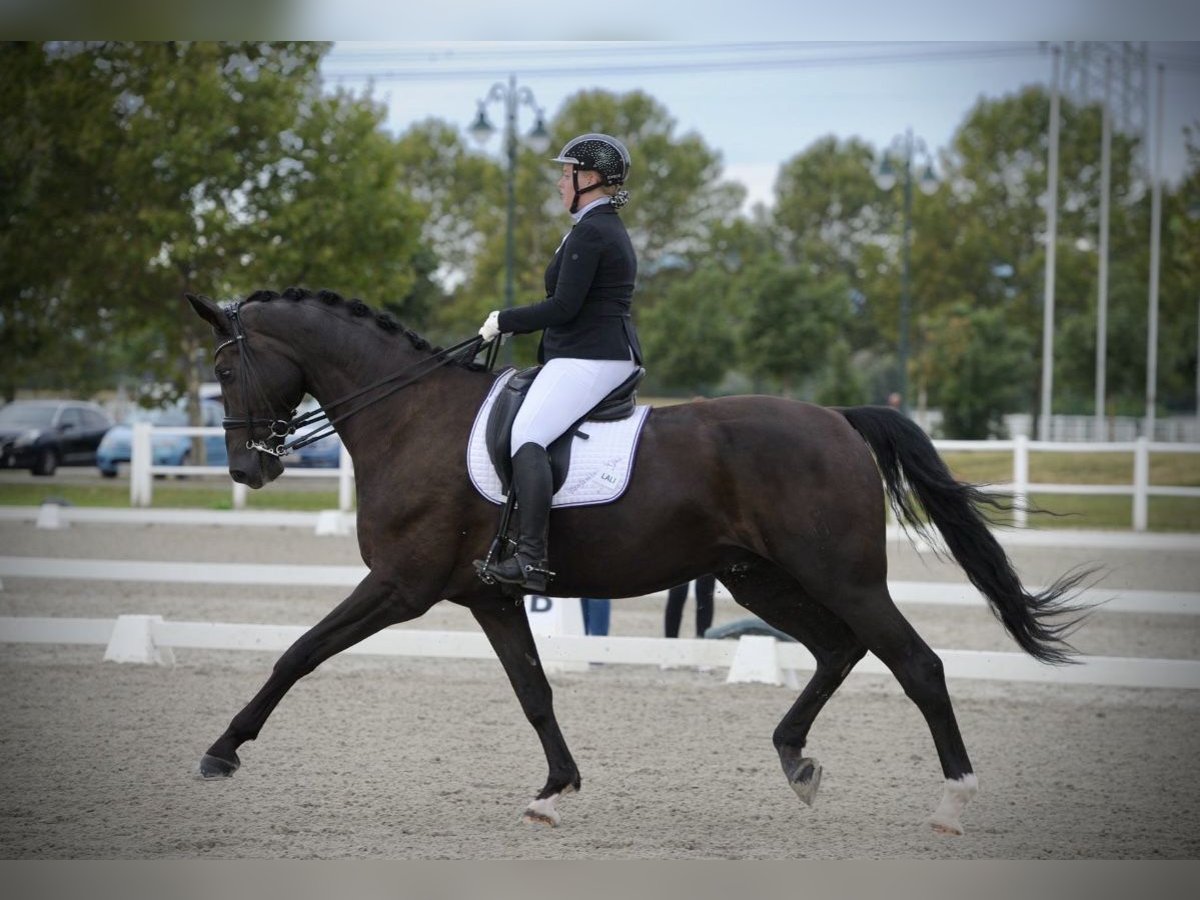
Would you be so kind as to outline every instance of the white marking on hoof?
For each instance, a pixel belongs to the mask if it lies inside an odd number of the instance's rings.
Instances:
[[[978,787],[976,775],[970,772],[959,779],[947,779],[941,801],[927,823],[935,832],[951,835],[963,835],[964,829],[961,820],[961,815],[966,805],[976,794]]]
[[[561,817],[555,807],[556,802],[561,794],[553,794],[543,799],[534,799],[523,814],[523,821],[528,824],[546,825],[552,827],[557,827],[561,821]]]

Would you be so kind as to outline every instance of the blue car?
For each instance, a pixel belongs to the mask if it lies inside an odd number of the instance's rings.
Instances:
[[[131,414],[128,422],[113,426],[105,435],[96,451],[96,463],[102,475],[109,478],[117,476],[119,463],[130,463],[131,452],[132,424],[146,420],[156,426],[187,426],[189,422],[185,408],[179,404],[152,410],[138,409]],[[152,439],[153,465],[191,465],[192,438],[185,435],[154,435]],[[223,434],[203,437],[207,465],[227,466],[227,451]],[[222,425],[223,409],[220,403],[206,401],[202,403],[203,424],[207,427]]]

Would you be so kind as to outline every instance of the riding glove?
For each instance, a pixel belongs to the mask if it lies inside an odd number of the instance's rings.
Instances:
[[[489,343],[499,337],[501,332],[498,323],[499,311],[492,311],[488,316],[482,327],[479,330],[479,334],[485,341]]]

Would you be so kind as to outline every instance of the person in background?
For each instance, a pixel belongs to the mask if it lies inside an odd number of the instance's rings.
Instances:
[[[716,580],[714,574],[708,574],[695,579],[696,611],[696,637],[702,637],[711,625],[713,618],[713,600]],[[683,609],[688,591],[688,582],[671,588],[668,593],[668,598],[665,610],[665,636],[669,638],[678,638]]]
[[[604,636],[608,635],[609,631],[611,603],[611,599],[581,598],[581,602],[584,630],[585,635]]]

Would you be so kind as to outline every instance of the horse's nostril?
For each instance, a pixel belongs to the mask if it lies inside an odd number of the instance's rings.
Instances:
[[[244,484],[246,482],[246,474],[243,470],[237,469],[231,469],[230,472],[231,477],[235,482]]]

